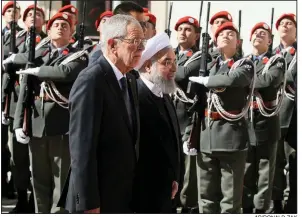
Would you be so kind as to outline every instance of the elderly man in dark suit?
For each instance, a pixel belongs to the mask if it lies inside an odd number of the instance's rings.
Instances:
[[[161,33],[148,40],[146,47],[139,65],[140,78],[138,80],[138,87],[140,114],[140,156],[136,172],[136,177],[134,187],[134,199],[135,211],[138,213],[172,213],[172,202],[178,190],[180,157],[180,132],[176,112],[169,94],[174,92],[176,87],[174,79],[176,71],[176,57],[172,48],[169,42],[169,38],[166,33]]]
[[[139,129],[139,119],[136,80],[129,72],[137,65],[141,57],[145,42],[143,31],[138,21],[127,15],[117,15],[112,17],[105,23],[102,36],[106,44],[102,47],[104,55],[99,58],[95,63],[89,66],[80,73],[71,91],[69,99],[70,119],[69,133],[71,160],[71,166],[67,180],[58,205],[66,208],[69,212],[100,213],[132,213],[130,205],[132,197],[132,190],[135,168],[138,156]]]

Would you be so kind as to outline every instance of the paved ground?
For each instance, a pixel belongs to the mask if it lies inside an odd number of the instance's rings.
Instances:
[[[16,199],[12,200],[6,199],[7,198],[2,198],[1,201],[1,213],[5,214],[6,213],[7,213],[13,209],[15,207],[16,203]]]

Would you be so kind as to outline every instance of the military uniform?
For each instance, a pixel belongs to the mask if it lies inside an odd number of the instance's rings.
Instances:
[[[176,48],[175,53],[176,53],[177,61],[178,66],[176,74],[175,79],[177,85],[186,95],[190,99],[194,98],[194,93],[187,93],[188,82],[189,82],[188,78],[191,76],[198,76],[199,72],[200,62],[200,54],[194,57],[193,55],[199,50],[194,46],[189,50],[184,53],[180,54],[179,52],[179,48]],[[183,153],[185,167],[184,170],[184,181],[182,189],[180,191],[180,200],[181,204],[184,209],[189,208],[193,208],[198,206],[197,202],[198,198],[197,191],[196,161],[196,156],[189,156]],[[188,140],[188,135],[184,132],[191,129],[192,114],[188,110],[192,104],[190,103],[184,103],[174,96],[174,100],[173,101],[176,109],[177,115],[179,121],[182,139],[182,143]]]
[[[205,111],[205,126],[201,128],[200,135],[200,152],[197,156],[198,197],[199,209],[200,213],[240,213],[244,173],[244,166],[247,154],[248,136],[247,122],[241,110],[247,107],[247,96],[248,90],[254,75],[253,64],[248,59],[240,60],[241,64],[230,73],[229,72],[233,64],[238,59],[231,59],[224,61],[219,56],[213,66],[209,71],[208,77],[198,77],[198,81],[203,78],[203,84],[209,89],[208,98],[210,97],[208,107]],[[228,114],[224,118],[216,109],[222,110],[217,105],[213,107],[214,102],[213,100],[215,96],[219,98],[220,104]],[[215,36],[221,31],[225,29],[231,29],[237,31],[231,22],[226,22],[217,29]],[[231,119],[230,115],[237,115],[237,120]]]
[[[181,95],[183,94],[190,99],[194,99],[194,93],[187,93],[187,90],[190,76],[198,76],[199,72],[200,62],[200,53],[197,47],[195,45],[189,49],[182,51],[179,45],[175,50],[176,57],[178,67],[176,72],[175,79],[177,86],[177,93],[174,94],[173,98],[173,102],[176,109],[177,117],[179,121],[180,128],[182,139],[182,143],[188,140],[188,135],[184,132],[191,129],[192,115],[188,110],[193,104],[190,102],[183,102],[187,100]],[[181,169],[183,177],[183,186],[181,181],[179,188],[180,205],[182,206],[182,213],[190,212],[194,212],[193,208],[197,208],[198,206],[197,199],[198,201],[197,188],[196,163],[196,156],[193,156],[182,153],[182,157],[181,166],[185,168]],[[180,18],[175,25],[175,30],[178,31],[178,26],[183,23],[187,23],[191,25],[195,28],[199,28],[199,22],[194,18],[189,16],[185,16],[187,17]],[[182,94],[178,93],[182,91]]]
[[[271,197],[274,177],[277,143],[280,137],[280,124],[278,115],[267,117],[263,116],[259,110],[258,104],[254,100],[253,105],[253,115],[252,119],[249,123],[249,129],[250,145],[246,164],[245,173],[243,207],[247,209],[256,208],[256,212],[264,212],[269,208]],[[254,62],[257,61],[256,66],[256,70],[257,76],[255,82],[255,91],[260,94],[266,106],[270,108],[274,107],[277,95],[277,91],[283,80],[285,63],[281,60],[276,61],[265,74],[262,74],[266,59],[270,58],[270,54],[266,54],[259,60],[253,56]]]
[[[14,134],[13,127],[13,120],[19,94],[20,88],[19,80],[19,76],[15,74],[15,70],[16,71],[24,66],[20,65],[13,65],[14,74],[11,78],[9,78],[13,80],[9,81],[8,74],[3,74],[2,93],[6,92],[9,82],[14,82],[13,89],[11,93],[10,107],[10,111],[7,112],[11,120],[9,128],[8,137],[8,144],[11,154],[11,165],[12,173],[14,177],[14,183],[16,187],[18,194],[19,200],[27,201],[27,190],[30,186],[29,179],[30,181],[29,160],[29,154],[27,145],[18,143]],[[16,38],[16,47],[19,54],[23,53],[28,52],[29,44],[29,35],[27,31],[23,30],[17,33]],[[5,43],[3,49],[4,49],[4,53],[8,55],[10,44],[10,37]],[[46,37],[46,34],[44,32],[41,32],[35,36],[38,43],[41,39]],[[2,94],[2,103],[5,104],[6,96],[5,94]],[[21,205],[17,204],[16,210],[14,211],[18,212],[18,210]],[[19,202],[23,204],[26,202]],[[24,62],[27,63],[28,59]]]
[[[295,102],[291,99],[285,95],[283,99],[279,115],[280,121],[281,133],[281,137],[278,143],[276,166],[273,195],[273,200],[279,200],[277,201],[287,200],[289,193],[289,184],[288,175],[287,173],[285,178],[284,174],[284,168],[288,172],[288,166],[289,156],[296,151],[287,144],[284,140],[287,134],[288,129],[291,121],[294,109]],[[274,49],[274,54],[282,54],[287,62],[287,69],[292,61],[295,55],[296,55],[297,43],[295,43],[290,47],[284,50],[282,45],[280,45]],[[296,89],[294,84],[297,78],[297,64],[295,64],[290,71],[287,70],[285,75],[286,79],[286,87],[285,91],[294,95],[296,93],[291,91]]]
[[[280,126],[278,114],[274,109],[278,101],[277,93],[284,80],[285,66],[285,62],[283,57],[272,56],[268,53],[264,53],[259,56],[250,55],[249,58],[254,62],[256,69],[255,86],[253,100],[251,107],[252,113],[250,113],[249,122],[249,132],[250,144],[245,170],[243,204],[244,212],[251,213],[254,206],[257,213],[264,213],[269,208],[272,192],[273,183],[275,168],[275,164],[277,147],[277,143],[280,137]],[[258,29],[263,29],[271,35],[271,30],[267,24],[263,22],[255,24],[251,32],[250,40],[252,40],[252,34]],[[274,62],[269,62],[270,59],[276,58]],[[262,104],[267,108],[260,109]],[[263,102],[256,101],[261,98]],[[267,66],[266,64],[271,64]]]
[[[32,172],[36,206],[36,212],[41,213],[61,213],[65,211],[57,207],[57,205],[64,182],[67,176],[70,161],[68,141],[69,117],[69,112],[67,108],[67,99],[72,86],[80,71],[86,67],[88,63],[88,58],[86,52],[82,51],[79,52],[69,44],[64,48],[58,49],[48,42],[35,51],[35,66],[39,66],[36,76],[32,78],[35,99],[32,111],[32,132],[33,136],[29,142],[30,152],[30,160]],[[22,129],[24,118],[24,108],[25,92],[28,75],[23,75],[21,83],[20,94],[17,105],[14,123],[14,129]],[[15,56],[14,63],[22,63],[28,54],[24,54]],[[67,15],[57,14],[51,19],[54,20],[60,17],[65,17]],[[68,19],[70,24],[72,22]],[[70,59],[72,55],[74,58]],[[54,94],[53,96],[50,91]]]

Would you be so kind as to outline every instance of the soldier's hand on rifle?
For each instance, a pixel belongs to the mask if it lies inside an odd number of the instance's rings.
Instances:
[[[205,86],[207,86],[209,77],[208,76],[206,77],[200,76],[196,77],[198,76],[192,76],[188,78],[190,79],[189,80],[193,82],[201,84]]]
[[[2,63],[4,70],[6,68],[5,65],[10,63],[14,63],[13,62],[15,58],[16,54],[13,54],[11,55],[7,58],[5,60],[4,59]]]
[[[8,117],[7,119],[4,112],[2,112],[2,124],[5,125],[9,125],[10,124],[10,120]]]
[[[193,156],[197,155],[197,150],[194,148],[189,148],[188,143],[186,140],[183,144],[183,151],[186,155],[191,156]]]
[[[37,76],[38,73],[40,69],[40,67],[35,67],[37,68],[30,68],[23,70],[17,71],[16,74],[22,74],[33,75]]]
[[[22,128],[19,128],[15,130],[16,140],[20,143],[24,144],[28,144],[30,140],[30,137],[26,136]]]

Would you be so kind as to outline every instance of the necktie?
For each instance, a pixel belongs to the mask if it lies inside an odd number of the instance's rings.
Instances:
[[[123,95],[123,96],[125,103],[128,115],[129,121],[132,128],[132,122],[131,107],[130,96],[129,98],[128,89],[127,81],[126,77],[124,77],[120,79],[121,87]]]

